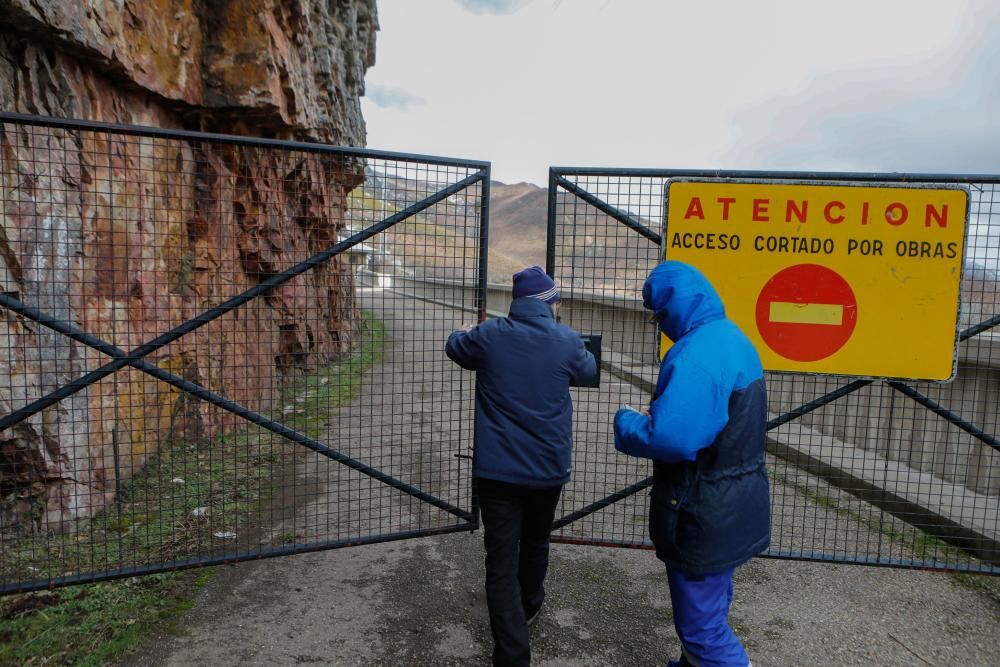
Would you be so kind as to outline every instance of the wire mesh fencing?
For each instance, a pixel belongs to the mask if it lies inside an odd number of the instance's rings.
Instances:
[[[392,287],[419,273],[473,286],[463,298],[471,312],[483,309],[480,243],[489,181],[488,163],[5,114],[0,119],[0,291],[0,378],[0,593],[474,528],[466,446],[471,440],[471,381],[437,353],[445,334],[469,318],[465,313],[410,299]]]
[[[478,525],[469,482],[474,377],[448,362],[441,349],[450,331],[486,315],[489,167],[486,163],[3,114],[0,118],[0,304],[3,308],[0,382],[0,593],[462,530]],[[950,385],[793,374],[770,374],[769,470],[772,482],[773,556],[997,573],[997,431],[1000,379],[997,178],[927,178],[968,185],[972,209],[961,303],[959,373]],[[565,321],[581,332],[602,334],[606,377],[599,388],[575,388],[576,444],[574,477],[563,496],[557,540],[645,547],[649,462],[619,456],[611,444],[611,416],[620,404],[644,405],[655,381],[659,340],[637,297],[648,271],[660,260],[664,184],[677,172],[581,171],[552,172],[547,268],[562,284]]]
[[[555,537],[559,541],[647,547],[647,490],[652,480],[651,462],[622,456],[614,450],[611,426],[614,413],[622,404],[647,405],[656,380],[660,344],[655,325],[641,304],[641,289],[648,272],[663,258],[666,185],[674,178],[801,180],[817,179],[852,184],[864,182],[958,184],[968,189],[970,210],[963,274],[961,278],[957,372],[951,383],[919,382],[783,372],[767,374],[769,398],[768,468],[771,482],[772,541],[767,556],[1000,574],[1000,333],[1000,176],[828,174],[553,168],[550,173],[547,269],[563,287],[563,320],[578,331],[602,334],[605,380],[599,390],[576,389],[574,477],[563,499]],[[885,302],[885,309],[906,306]]]

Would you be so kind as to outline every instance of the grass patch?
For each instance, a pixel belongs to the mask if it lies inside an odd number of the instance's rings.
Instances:
[[[295,462],[304,448],[249,423],[206,442],[171,442],[129,481],[121,486],[115,503],[84,523],[75,534],[36,534],[4,535],[0,545],[0,582],[45,582],[56,577],[136,567],[268,548],[261,538],[278,471]],[[178,618],[192,606],[195,593],[214,575],[214,568],[155,574],[0,598],[0,665],[101,665],[115,659],[155,632],[171,632]],[[383,359],[384,325],[365,312],[365,329],[360,345],[349,357],[288,382],[271,417],[316,438],[333,413],[357,395],[363,370]],[[274,545],[294,541],[295,535],[281,534],[271,541]]]
[[[346,359],[292,381],[287,392],[295,399],[282,410],[281,420],[289,426],[310,437],[317,437],[329,417],[329,408],[342,406],[353,399],[359,391],[363,370],[382,362],[384,353],[385,331],[382,323],[365,313],[366,331],[359,349]]]
[[[384,211],[390,215],[399,211],[399,208],[389,201],[383,200],[365,192],[363,187],[357,187],[348,192],[348,205],[351,210],[370,211]]]
[[[170,632],[182,614],[192,606],[193,595],[211,578],[207,571],[150,575],[146,577],[65,588],[50,592],[30,594],[3,599],[0,608],[0,665],[105,665],[134,646],[153,629]]]

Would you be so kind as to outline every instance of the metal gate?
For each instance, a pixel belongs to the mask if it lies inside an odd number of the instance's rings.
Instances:
[[[961,183],[971,192],[969,251],[961,287],[961,345],[957,378],[947,385],[769,372],[768,469],[772,485],[772,544],[766,556],[1000,574],[1000,332],[1000,176],[757,172],[552,168],[549,183],[547,270],[562,285],[564,321],[580,331],[603,334],[604,368],[613,378],[598,390],[576,390],[577,416],[574,478],[564,497],[555,540],[570,542],[647,548],[647,487],[652,483],[650,462],[621,456],[614,449],[610,423],[621,403],[645,404],[654,385],[657,369],[657,331],[641,304],[641,289],[646,276],[662,255],[660,230],[664,220],[664,186],[673,177],[886,182]]]
[[[489,183],[489,163],[276,141],[5,114],[0,115],[0,338],[0,594],[163,571],[472,529],[477,525],[464,450],[471,437],[471,379],[437,353],[447,333],[461,325],[462,313],[407,299],[390,288],[414,275],[468,284],[466,309],[485,313],[485,245]]]

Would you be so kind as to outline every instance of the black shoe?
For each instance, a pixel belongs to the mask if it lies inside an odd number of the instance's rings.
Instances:
[[[525,610],[526,620],[527,624],[529,628],[533,627],[539,617],[543,607],[544,607],[544,600],[543,603],[533,610]]]

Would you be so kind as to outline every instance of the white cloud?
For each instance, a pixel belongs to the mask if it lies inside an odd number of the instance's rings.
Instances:
[[[794,0],[706,3],[636,0],[603,0],[483,2],[444,0],[381,0],[377,64],[368,74],[369,89],[419,90],[426,104],[390,105],[370,97],[362,101],[372,148],[490,160],[497,180],[545,184],[549,165],[576,166],[1000,172],[1000,43],[993,38],[1000,26],[1000,3],[984,0],[942,3],[937,0],[849,0],[821,5]],[[487,20],[471,10],[496,14]]]
[[[402,111],[406,111],[413,107],[422,105],[427,102],[424,98],[397,87],[376,84],[366,85],[366,96],[371,102],[380,107]]]
[[[514,13],[521,9],[533,0],[455,0],[459,5],[468,11],[478,15],[487,14],[503,15]]]
[[[1000,173],[1000,81],[998,75],[1000,43],[989,37],[987,26],[1000,26],[1000,6],[992,3],[967,12],[948,43],[909,62],[847,68],[819,74],[799,88],[754,102],[733,117],[737,138],[731,155],[736,165],[783,169],[841,169],[865,171]]]

